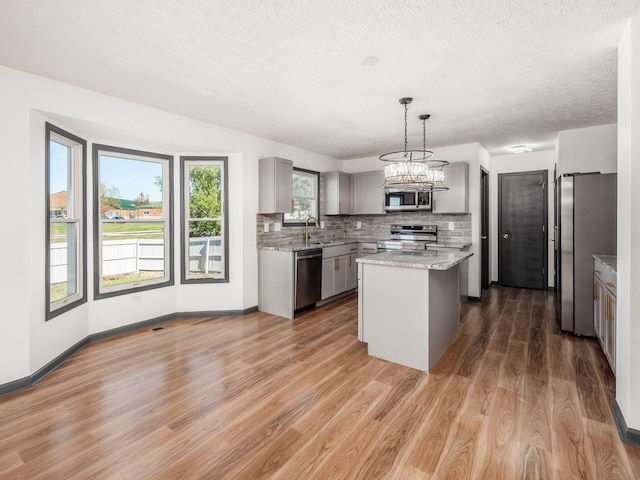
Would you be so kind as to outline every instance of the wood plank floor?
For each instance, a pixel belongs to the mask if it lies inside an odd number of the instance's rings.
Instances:
[[[353,295],[305,313],[292,321],[266,314],[169,322],[159,331],[146,330],[90,345],[33,388],[0,398],[0,478],[5,479],[280,479],[640,479],[640,450],[620,442],[608,407],[614,398],[615,380],[595,340],[563,335],[556,325],[552,293],[494,286],[484,293],[482,302],[470,302],[463,307],[461,330],[430,375],[367,356],[366,345],[357,342],[357,297]]]

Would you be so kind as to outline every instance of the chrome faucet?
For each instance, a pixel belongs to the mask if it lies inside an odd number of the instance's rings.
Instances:
[[[320,227],[318,223],[317,218],[312,216],[308,216],[306,220],[305,225],[305,243],[309,243],[310,236],[308,230],[308,224],[311,219],[313,219],[315,223],[316,228]]]

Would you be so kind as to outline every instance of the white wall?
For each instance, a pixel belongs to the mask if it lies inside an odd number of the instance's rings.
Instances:
[[[255,222],[257,210],[257,159],[275,155],[294,160],[294,165],[321,171],[338,169],[341,161],[296,148],[82,89],[0,66],[0,130],[2,137],[3,174],[0,178],[0,200],[6,207],[2,216],[6,227],[0,237],[0,246],[3,274],[0,278],[1,299],[4,310],[0,320],[0,384],[19,379],[33,373],[87,335],[177,311],[239,310],[257,305],[257,259]],[[88,303],[45,323],[45,268],[44,121],[49,121],[88,140],[88,152],[94,142],[176,155],[174,163],[174,182],[179,180],[178,154],[229,155],[230,282],[226,284],[179,285],[179,234],[175,231],[174,242],[176,285],[135,294],[139,301],[128,295],[93,301],[92,247],[88,248]],[[16,256],[10,252],[22,251],[25,238],[29,239],[28,267],[24,268],[24,256]],[[91,158],[89,154],[87,185],[91,188]],[[91,194],[89,195],[88,224],[92,224]],[[174,197],[174,208],[180,204],[177,192]]]
[[[640,430],[640,350],[640,257],[640,165],[640,138],[638,134],[640,123],[640,17],[634,17],[629,22],[619,44],[618,61],[618,134],[617,143],[618,153],[617,166],[618,172],[617,261],[617,299],[616,318],[617,324],[616,347],[617,351],[616,364],[616,401],[629,428]]]
[[[498,175],[504,173],[510,173],[545,170],[548,172],[548,183],[547,187],[548,201],[548,246],[548,286],[553,287],[554,283],[553,273],[554,261],[553,225],[554,221],[554,184],[555,150],[496,156],[491,157],[490,180],[490,235],[491,281],[498,281],[498,241],[500,232],[498,232]]]
[[[559,176],[565,173],[585,173],[590,172],[613,173],[617,172],[617,124],[604,125],[570,130],[566,130],[558,132],[557,149],[557,175]]]
[[[480,170],[481,158],[485,169],[488,158],[486,151],[479,143],[464,144],[431,149],[434,153],[434,158],[451,162],[469,162],[469,212],[472,216],[472,250],[474,254],[469,260],[469,272],[468,295],[474,297],[481,297],[481,271],[480,218],[481,208],[480,197],[481,193],[480,182]],[[377,156],[342,161],[340,170],[349,173],[382,170],[384,165]]]

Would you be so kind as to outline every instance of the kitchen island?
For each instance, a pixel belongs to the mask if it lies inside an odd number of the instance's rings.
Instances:
[[[426,372],[431,369],[458,331],[460,311],[460,298],[459,275],[460,265],[471,256],[472,252],[454,252],[427,251],[423,252],[386,252],[357,259],[358,265],[358,340],[368,343],[368,354]]]

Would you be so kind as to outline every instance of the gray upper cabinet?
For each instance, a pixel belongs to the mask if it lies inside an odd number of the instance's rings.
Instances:
[[[275,157],[268,158],[263,158],[259,160],[259,213],[290,213],[293,209],[293,161]]]
[[[352,214],[384,214],[384,189],[380,187],[384,182],[384,170],[379,171],[365,172],[352,174],[353,191]]]
[[[324,214],[327,215],[351,214],[351,175],[341,172],[327,172],[323,174],[324,182]]]
[[[433,193],[433,205],[432,209],[433,213],[440,213],[444,214],[451,213],[468,213],[469,209],[469,166],[467,162],[452,163],[444,167],[444,184],[449,187],[449,190],[443,191],[437,191]]]

